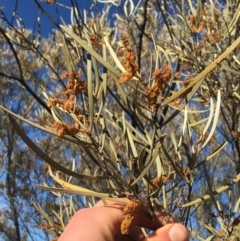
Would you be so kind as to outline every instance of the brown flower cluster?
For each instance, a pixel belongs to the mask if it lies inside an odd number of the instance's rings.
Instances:
[[[153,185],[159,188],[164,184],[173,179],[175,175],[175,172],[173,172],[168,175],[165,174],[161,176],[157,177],[152,180],[151,181]]]
[[[221,33],[214,28],[217,26],[218,26],[218,20],[216,16],[215,21],[216,22],[212,22],[212,20],[206,20],[206,9],[204,9],[200,14],[198,18],[200,18],[199,19],[198,23],[196,20],[196,16],[191,15],[189,18],[189,24],[192,31],[196,33],[202,33],[205,27],[208,28],[207,33],[207,35],[203,36],[202,37],[204,43],[197,46],[196,50],[197,54],[202,48],[210,49],[212,46],[212,44],[214,44],[220,41],[221,37]],[[210,45],[205,44],[208,42]],[[216,12],[213,13],[216,14]]]
[[[137,199],[131,201],[124,207],[123,212],[123,219],[121,225],[121,233],[124,234],[128,234],[134,219],[136,218],[137,214],[143,210],[144,210],[144,206],[141,200]]]
[[[63,78],[67,77],[68,81],[67,86],[67,90],[63,92],[64,97],[63,99],[57,98],[55,98],[48,100],[47,106],[51,108],[57,105],[58,105],[64,110],[69,113],[73,113],[78,117],[80,118],[82,113],[81,113],[80,109],[76,104],[75,98],[76,98],[78,94],[82,92],[83,90],[87,89],[87,85],[85,81],[83,81],[81,77],[81,71],[79,75],[75,74],[77,73],[73,70],[69,72],[65,72],[62,76]],[[66,134],[70,135],[74,135],[78,133],[79,132],[83,132],[88,133],[88,129],[81,129],[76,125],[66,124],[68,123],[55,122],[52,127],[56,129],[59,136],[62,136]]]
[[[73,125],[66,123],[59,122],[55,122],[53,125],[53,128],[56,129],[58,136],[60,136],[60,137],[67,134],[68,135],[75,135],[79,132],[89,133],[89,130],[87,129],[79,129],[78,125]]]
[[[196,44],[195,49],[195,53],[198,54],[199,54],[204,46],[203,44]]]
[[[181,72],[176,72],[174,75],[175,78],[178,79],[181,77]]]
[[[177,98],[173,100],[170,104],[171,105],[177,107],[179,107],[181,100],[181,98]]]
[[[51,108],[57,105],[58,105],[63,108],[63,110],[67,111],[69,113],[74,113],[79,119],[82,115],[81,114],[80,108],[76,105],[76,101],[75,99],[79,93],[80,93],[87,88],[87,86],[86,82],[82,80],[81,75],[81,71],[78,76],[77,73],[73,70],[69,72],[65,72],[62,76],[63,78],[67,77],[68,81],[67,86],[67,91],[63,92],[64,97],[63,99],[57,98],[55,98],[48,100],[47,106]],[[89,131],[87,128],[81,129],[80,130],[78,125],[73,125],[66,123],[58,122],[58,121],[53,124],[53,128],[56,129],[58,136],[62,136],[67,134],[70,135],[75,135],[79,132],[89,133]]]
[[[63,106],[64,110],[68,111],[70,113],[72,112],[76,114],[77,115],[81,114],[80,113],[80,112],[79,108],[78,108],[73,100],[69,98],[69,99],[65,101]]]
[[[180,104],[183,99],[186,98],[187,95],[191,92],[192,88],[189,89],[183,93],[178,97],[175,99],[170,103],[172,106],[179,107]]]
[[[197,33],[201,33],[206,25],[206,21],[205,19],[201,19],[197,25],[196,21],[196,17],[192,15],[191,15],[189,19],[189,23],[191,28],[193,32]]]
[[[239,135],[238,133],[232,130],[231,133],[232,136],[235,141],[238,139]]]
[[[209,32],[208,36],[205,36],[205,38],[203,38],[204,43],[206,48],[210,49],[211,46],[212,48],[212,44],[214,44],[220,41],[221,37],[221,35],[220,31],[217,31],[216,27],[216,23],[214,23],[210,21],[207,24],[208,30],[208,34]],[[210,43],[209,47],[206,46],[208,46],[207,43]]]
[[[41,230],[49,232],[55,231],[56,232],[58,231],[56,227],[57,226],[60,228],[62,228],[62,224],[58,222],[55,222],[55,226],[44,223],[40,223],[38,226]],[[57,241],[60,237],[58,236],[56,237],[52,239],[50,240],[52,241]]]
[[[53,128],[57,130],[58,137],[59,135],[60,137],[67,134],[74,135],[78,133],[79,131],[79,130],[75,125],[71,125],[66,123],[59,122],[56,122],[53,124]]]
[[[53,107],[57,105],[61,106],[64,110],[70,112],[68,113],[73,113],[78,116],[79,115],[81,115],[80,109],[76,106],[75,102],[71,99],[73,99],[72,97],[68,98],[70,99],[64,100],[57,98],[55,98],[48,100],[48,104],[47,102],[48,107],[52,108]]]
[[[132,50],[127,47],[129,43],[128,40],[129,39],[125,36],[121,36],[121,40],[124,46],[125,47],[121,47],[118,52],[120,55],[124,55],[123,64],[124,67],[126,71],[127,72],[123,73],[119,80],[120,85],[121,84],[124,84],[128,82],[130,79],[134,77],[139,69],[139,66],[135,63],[136,59],[136,57],[133,50]]]
[[[189,85],[188,84],[194,80],[194,77],[190,76],[192,77],[189,77],[183,81],[183,84],[185,87]]]
[[[79,108],[75,106],[74,97],[75,97],[82,92],[82,91],[87,89],[87,85],[86,82],[81,79],[81,71],[79,75],[75,74],[77,73],[73,70],[70,72],[64,72],[62,76],[62,78],[68,77],[67,90],[62,93],[66,96],[66,99],[62,99],[56,98],[50,99],[47,104],[50,108],[57,105],[58,104],[65,110],[71,113],[75,113],[76,115],[80,114],[80,112]]]
[[[215,30],[214,30],[210,27],[209,26],[210,30],[210,34],[207,36],[202,36],[203,43],[201,44],[196,44],[195,51],[195,53],[199,54],[201,51],[201,50],[205,48],[207,50],[213,51],[214,50],[212,45],[219,42],[221,39],[221,34],[219,32],[215,32]]]
[[[66,90],[63,94],[68,97],[72,95],[76,96],[81,93],[82,93],[82,91],[87,89],[87,85],[86,81],[82,80],[82,72],[80,71],[78,75],[74,70],[73,70],[69,72],[65,72],[62,74],[62,78],[63,78],[67,77],[68,81],[67,88],[67,92]]]
[[[51,225],[44,223],[40,223],[38,226],[41,230],[46,231],[56,231],[56,227],[54,226],[62,227],[60,226],[62,226],[61,223],[57,222],[55,222],[55,226]]]
[[[201,33],[205,27],[206,26],[206,22],[205,15],[206,10],[204,8],[199,15],[199,20],[200,21],[196,22],[196,16],[191,15],[189,18],[189,24],[193,32],[197,33]]]
[[[161,69],[157,69],[153,74],[152,79],[155,79],[155,81],[152,87],[148,88],[147,95],[147,102],[148,106],[151,106],[156,104],[157,103],[157,99],[160,93],[161,95],[163,91],[164,91],[167,85],[167,82],[170,80],[171,76],[171,70],[167,64],[164,64],[162,68]]]
[[[220,41],[221,37],[221,34],[218,32],[214,33],[213,30],[210,35],[211,35],[211,44],[214,44]]]
[[[51,108],[57,105],[63,106],[61,105],[63,105],[65,101],[61,99],[57,98],[52,98],[54,99],[49,99],[47,103],[48,107]]]
[[[102,43],[101,39],[101,35],[97,33],[95,26],[95,21],[93,18],[89,20],[88,25],[88,26],[90,30],[90,34],[89,32],[91,42],[94,49],[98,51],[99,50],[101,50]]]
[[[190,179],[190,170],[187,168],[182,167],[181,170],[180,170],[183,175],[186,179],[187,180],[189,181]]]
[[[94,49],[99,50],[101,48],[102,44],[101,39],[100,41],[100,36],[99,35],[95,33],[96,34],[91,35],[90,38],[92,45],[94,48]]]
[[[189,88],[188,90],[183,93],[178,97],[171,102],[170,104],[173,106],[177,107],[179,106],[182,99],[183,99],[191,92],[192,88]],[[184,87],[187,87],[194,79],[194,77],[190,76],[192,77],[189,77],[182,82]]]
[[[56,0],[46,0],[46,3],[49,4],[56,4]]]

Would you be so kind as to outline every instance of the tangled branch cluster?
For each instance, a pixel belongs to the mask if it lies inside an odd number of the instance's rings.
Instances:
[[[124,234],[128,234],[132,224],[138,213],[142,211],[144,208],[144,206],[141,200],[138,199],[130,201],[124,208],[123,211],[123,219],[121,225],[121,233]]]

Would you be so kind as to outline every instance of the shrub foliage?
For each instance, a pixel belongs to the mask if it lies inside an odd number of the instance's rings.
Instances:
[[[45,39],[40,35],[41,22],[38,16],[36,31],[25,29],[16,7],[14,14],[15,24],[9,21],[2,8],[0,34],[2,63],[0,69],[0,74],[6,100],[1,102],[2,115],[7,115],[13,129],[38,159],[39,166],[46,177],[46,183],[36,177],[34,179],[38,189],[46,190],[60,200],[61,204],[55,206],[54,211],[47,211],[47,205],[41,207],[37,200],[33,204],[46,221],[42,221],[39,225],[45,231],[54,231],[56,237],[60,235],[76,209],[91,206],[100,199],[111,199],[121,203],[123,198],[128,198],[131,202],[126,204],[121,229],[123,234],[127,234],[132,221],[138,212],[144,211],[154,220],[154,208],[164,210],[188,227],[192,237],[200,240],[211,239],[231,240],[239,237],[238,227],[240,216],[239,212],[240,148],[239,138],[240,132],[240,28],[239,24],[240,8],[239,1],[170,1],[147,0],[141,1],[94,1],[90,9],[80,11],[76,1],[71,1],[72,6],[66,6],[56,1],[34,1],[41,12],[48,16],[55,29],[50,39]],[[71,25],[57,23],[47,12],[48,4],[56,8],[67,8],[72,18]],[[18,100],[8,97],[8,85],[17,87],[21,93],[26,93],[28,100],[34,100],[32,105],[21,96]],[[44,132],[49,136],[48,148],[44,143]],[[22,110],[14,110],[16,102],[22,106]],[[41,136],[41,145],[37,139],[35,133]]]

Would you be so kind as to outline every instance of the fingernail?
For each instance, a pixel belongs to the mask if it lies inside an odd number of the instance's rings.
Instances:
[[[174,224],[171,228],[169,232],[169,237],[171,240],[172,241],[184,241],[188,239],[188,234],[186,229],[183,225],[179,224]]]

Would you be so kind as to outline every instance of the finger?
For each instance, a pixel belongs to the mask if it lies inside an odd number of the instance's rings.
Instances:
[[[134,240],[143,241],[163,241],[161,240],[168,241],[188,241],[189,239],[189,235],[187,229],[182,225],[178,223],[174,223],[170,224],[167,224],[164,226],[158,229],[150,235],[147,237],[144,236],[143,233],[136,232],[135,228],[131,230],[130,236],[134,238]]]
[[[163,223],[166,217],[170,216],[169,215],[167,212],[159,211],[155,211],[156,219],[155,217],[154,223],[151,218],[146,212],[142,211],[136,215],[133,221],[131,226],[135,227],[136,226],[143,227],[148,229],[155,230],[164,225],[163,224]],[[122,206],[122,202],[127,204],[129,201],[129,199],[125,198],[120,199],[121,203],[117,203],[114,201],[109,200],[105,200],[105,203],[102,202],[104,201],[100,201],[93,207],[101,207],[106,206],[106,203],[108,207],[112,206],[117,207],[123,210],[124,206]],[[171,223],[176,222],[172,217],[169,217],[167,223]]]
[[[123,206],[115,203],[110,206],[103,206],[92,208],[87,209],[83,209],[77,212],[72,218],[58,241],[69,241],[67,240],[76,241],[84,240],[87,241],[113,241],[115,235],[119,232],[119,228],[122,220],[122,212]]]
[[[173,223],[175,224],[167,224],[161,228],[160,228],[154,232],[149,236],[148,237],[141,240],[142,241],[162,241],[160,240],[169,241],[185,241],[189,240],[189,235],[187,230],[183,225],[178,223]]]

